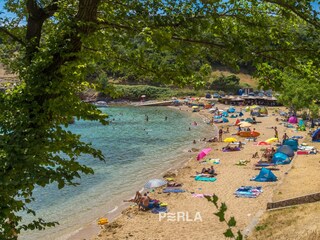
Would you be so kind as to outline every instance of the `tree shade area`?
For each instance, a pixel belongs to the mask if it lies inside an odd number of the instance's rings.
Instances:
[[[106,125],[108,118],[93,106],[80,101],[78,94],[88,87],[96,88],[100,87],[87,81],[89,76],[106,70],[150,79],[155,82],[180,86],[191,85],[195,87],[204,86],[211,70],[210,62],[218,62],[238,69],[239,64],[249,62],[254,66],[262,87],[283,91],[283,101],[299,106],[300,102],[290,96],[294,95],[292,86],[298,86],[300,99],[311,104],[319,94],[319,39],[320,33],[319,8],[315,8],[312,1],[290,1],[276,0],[264,1],[186,0],[148,1],[52,0],[6,0],[4,6],[6,14],[1,13],[0,34],[0,61],[19,76],[20,83],[0,95],[0,193],[0,239],[15,239],[22,229],[41,229],[56,224],[40,219],[25,225],[20,225],[22,218],[16,214],[22,210],[34,215],[36,213],[25,205],[33,200],[32,191],[36,185],[45,186],[56,181],[61,189],[67,184],[75,184],[74,180],[80,177],[80,173],[91,174],[93,170],[81,164],[76,159],[82,154],[90,154],[102,161],[104,157],[100,151],[92,148],[89,144],[81,142],[80,137],[66,130],[61,126],[67,126],[73,116],[87,120],[97,120]],[[113,85],[103,86],[105,93],[115,94]]]

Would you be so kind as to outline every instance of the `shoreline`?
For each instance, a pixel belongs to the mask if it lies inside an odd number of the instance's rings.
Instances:
[[[228,185],[237,185],[238,187],[242,185],[263,185],[264,193],[256,199],[240,198],[235,198],[233,194],[235,189],[231,187],[232,192],[228,191],[227,195],[220,194],[215,191],[221,200],[231,206],[230,210],[233,216],[236,216],[236,220],[239,221],[237,228],[242,229],[244,233],[248,234],[258,222],[260,218],[266,210],[266,203],[272,200],[274,191],[282,185],[286,175],[292,167],[292,164],[281,166],[280,171],[275,172],[275,173],[281,181],[268,183],[253,183],[248,180],[248,172],[249,176],[253,173],[259,173],[250,167],[234,167],[234,164],[227,163],[230,164],[223,169],[226,170],[232,166],[235,170],[239,170],[245,173],[241,173],[239,179],[235,179],[235,183]],[[155,217],[149,213],[145,214],[140,212],[134,211],[131,207],[128,211],[132,210],[130,218],[126,218],[129,214],[122,214],[115,220],[114,224],[107,225],[106,230],[102,230],[94,239],[121,239],[134,236],[137,238],[143,238],[147,236],[145,232],[138,224],[144,225],[146,222],[155,221]],[[178,173],[177,179],[181,183],[180,179],[185,179],[191,189],[196,183],[187,179],[184,175],[189,175],[193,173],[196,167],[199,169],[198,162],[194,161],[196,153],[193,153],[194,156],[185,162],[181,168],[177,169]],[[261,138],[270,138],[273,134],[273,130],[270,129],[270,126],[278,126],[274,118],[270,113],[269,117],[259,119],[263,120],[261,125],[256,125],[260,128],[259,132],[268,132],[268,134],[261,134],[269,136],[262,136],[258,139],[263,141]],[[243,210],[250,213],[244,214],[238,210],[238,205],[243,204],[245,201],[255,205],[255,210],[247,206],[242,209]],[[164,231],[166,224],[162,224],[158,223],[165,226],[156,226],[154,230],[162,234],[163,238],[158,238],[154,236],[157,239],[166,239],[167,235]],[[211,115],[201,111],[198,113],[203,119]],[[250,150],[256,149],[254,151],[258,150],[257,146],[253,146],[251,142],[247,142],[248,148],[250,145]],[[220,148],[224,143],[215,143],[213,148]],[[219,225],[211,215],[210,219],[215,223],[215,227],[219,229]],[[179,198],[183,195],[176,194],[178,201],[189,197],[188,196]],[[218,231],[220,232],[217,238],[209,238],[212,239],[219,239],[224,232]],[[224,190],[222,185],[216,186],[213,182],[213,186]],[[155,193],[156,198],[162,200],[163,195],[156,195]],[[290,130],[280,126],[281,130],[285,132]],[[240,177],[243,179],[244,174],[246,180],[242,184]],[[178,208],[178,206],[174,204],[174,202],[171,198],[173,207]],[[197,231],[204,235],[199,229],[203,227],[198,226]],[[184,205],[185,208],[192,210],[192,207]],[[234,160],[234,157],[229,156],[228,160]],[[227,186],[228,181],[224,181],[223,185]],[[218,125],[221,126],[225,126],[230,124],[230,123]],[[203,189],[209,189],[201,184]],[[214,208],[210,210],[212,213],[216,210]],[[217,184],[218,184],[219,180],[220,171],[219,172]],[[207,205],[207,203],[203,201],[202,205]],[[223,155],[220,151],[218,155],[222,156]],[[241,159],[238,154],[236,159]],[[133,225],[132,223],[134,217],[135,222]],[[227,228],[222,225],[222,229]],[[152,234],[149,230],[147,234]],[[176,233],[171,231],[171,235]],[[226,107],[226,105],[221,105],[222,107]],[[268,108],[273,110],[277,108]],[[169,197],[163,200],[169,200]],[[251,156],[254,152],[250,152]],[[209,156],[213,156],[212,152]],[[210,226],[210,222],[206,227]],[[183,235],[183,231],[179,233]],[[151,235],[150,239],[154,239]],[[242,218],[237,216],[238,215],[242,216]],[[111,226],[116,224],[116,227]],[[242,117],[246,119],[246,116]],[[207,238],[208,236],[202,236]]]
[[[71,240],[86,239],[90,239],[100,234],[101,229],[97,223],[98,218],[93,221],[82,227],[68,234],[66,234],[58,238],[58,240]],[[152,178],[162,178],[163,175],[168,172],[178,172],[182,168],[186,166],[189,162],[193,160],[193,156],[196,152],[188,152],[191,150],[189,145],[185,146],[181,146],[182,151],[181,156],[178,160],[177,159],[172,167],[172,165],[167,169],[158,174],[152,175]],[[101,217],[107,217],[110,223],[115,221],[119,218],[123,216],[123,212],[131,208],[133,205],[132,203],[122,202],[109,211],[101,215]],[[178,107],[174,106],[165,106],[175,111],[183,111],[188,116],[195,115],[199,118],[204,122],[206,116],[198,112],[193,113],[188,106],[183,105]],[[201,149],[205,146],[206,142],[200,141],[205,137],[209,137],[203,132],[200,139],[198,139],[196,146],[191,146],[192,147]],[[117,105],[109,105],[112,106],[136,106],[131,104],[123,104]],[[130,195],[128,194],[126,199],[131,199],[134,195],[134,190]],[[139,192],[146,192],[146,189],[142,186]],[[184,159],[188,156],[188,159]],[[113,209],[118,208],[115,210]]]

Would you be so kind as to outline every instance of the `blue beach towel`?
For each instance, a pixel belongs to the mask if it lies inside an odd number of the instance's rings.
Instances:
[[[235,191],[236,198],[237,197],[254,198],[255,198],[260,195],[263,191],[261,186],[256,187],[250,186],[243,186],[239,188]]]
[[[164,190],[163,188],[163,193],[180,193],[185,192],[185,190],[178,188],[165,188]]]
[[[201,181],[212,182],[216,181],[216,178],[211,177],[207,177],[197,176],[195,178],[196,181]]]
[[[168,212],[168,208],[166,207],[157,207],[155,208],[154,208],[150,211],[153,213],[157,214],[161,212]]]

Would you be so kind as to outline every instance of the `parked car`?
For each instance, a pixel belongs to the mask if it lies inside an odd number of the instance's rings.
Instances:
[[[211,98],[211,94],[210,93],[206,93],[205,98],[210,99]]]

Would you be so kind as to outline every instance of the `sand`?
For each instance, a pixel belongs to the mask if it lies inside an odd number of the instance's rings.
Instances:
[[[246,142],[242,151],[222,153],[221,149],[227,143],[206,143],[206,147],[213,149],[205,158],[219,158],[221,163],[214,166],[218,174],[216,182],[197,182],[191,176],[204,167],[209,168],[211,164],[202,164],[196,161],[197,152],[190,160],[186,159],[185,165],[177,171],[176,181],[182,183],[186,192],[177,194],[173,193],[169,194],[161,193],[161,189],[156,189],[150,196],[168,204],[169,212],[176,218],[172,222],[166,217],[160,219],[159,215],[150,212],[138,211],[138,207],[133,205],[126,210],[95,237],[91,239],[99,240],[112,239],[213,239],[223,239],[223,233],[227,228],[226,223],[220,222],[214,214],[217,210],[214,205],[203,198],[194,198],[191,193],[216,194],[221,202],[225,202],[228,208],[227,217],[234,216],[237,222],[236,229],[240,229],[243,233],[248,234],[261,215],[266,211],[267,202],[277,199],[291,197],[315,192],[317,188],[317,183],[312,183],[311,178],[316,176],[316,171],[320,170],[318,160],[313,160],[313,156],[298,156],[294,158],[295,165],[291,164],[279,166],[280,170],[274,172],[280,181],[260,183],[249,180],[260,172],[252,167],[259,159],[252,159],[252,154],[258,151],[261,156],[261,146],[256,146],[254,142]],[[256,119],[262,122],[252,126],[261,134],[257,141],[262,141],[275,136],[272,127],[277,126],[280,138],[285,131],[289,136],[298,135],[306,136],[306,132],[293,132],[276,121],[277,116],[272,108],[268,108],[270,116]],[[263,192],[258,198],[238,198],[233,194],[237,188],[245,185],[262,186]],[[294,176],[296,168],[305,168],[310,177],[302,183],[298,180],[290,187],[286,187],[292,180],[287,180],[288,176]],[[231,134],[238,132],[236,127],[229,127],[230,133],[225,133],[223,138],[234,136],[238,139],[245,140]],[[313,187],[307,188],[303,191],[296,191],[299,186],[310,182]],[[245,166],[234,165],[240,160],[251,161]],[[209,116],[205,109],[197,113],[205,117]],[[231,122],[224,125],[224,131],[228,125],[232,124],[234,120],[229,118]],[[313,163],[313,168],[308,168],[309,161]],[[250,117],[248,112],[242,118]],[[208,126],[208,131],[212,131],[212,127]],[[228,107],[223,104],[220,108]],[[191,110],[184,107],[182,110]],[[300,142],[306,141],[304,137]]]

